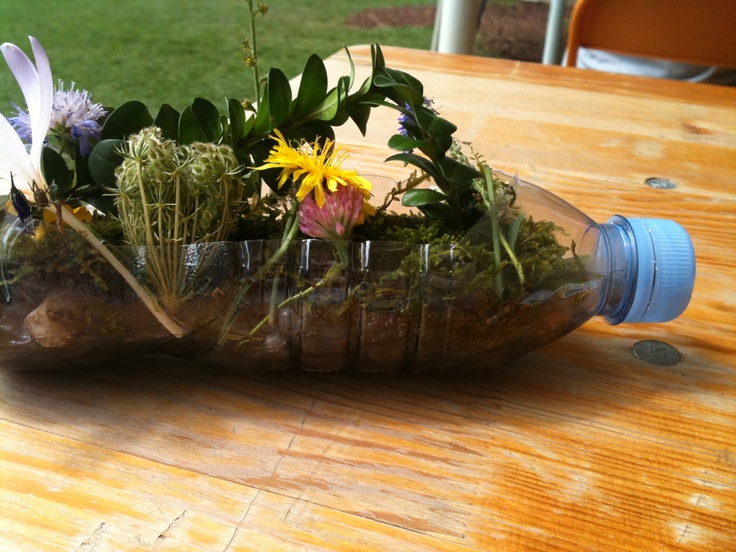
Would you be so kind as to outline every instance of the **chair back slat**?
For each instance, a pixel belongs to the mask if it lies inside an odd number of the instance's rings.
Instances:
[[[694,64],[727,68],[736,68],[736,0],[578,0],[573,12],[569,31],[567,65],[576,66],[579,47],[603,50],[621,54],[634,55]]]

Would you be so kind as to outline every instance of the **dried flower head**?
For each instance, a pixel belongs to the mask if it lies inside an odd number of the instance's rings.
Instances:
[[[240,165],[230,146],[196,142],[185,147],[163,138],[161,130],[156,127],[149,127],[130,137],[125,145],[123,153],[125,159],[116,172],[118,188],[115,200],[119,213],[126,242],[133,245],[184,244],[227,240],[246,204],[243,199],[243,182],[240,176]]]

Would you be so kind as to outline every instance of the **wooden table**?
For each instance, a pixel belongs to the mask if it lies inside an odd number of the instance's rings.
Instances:
[[[536,550],[736,550],[736,89],[605,75],[566,68],[384,48],[387,64],[420,77],[440,111],[497,167],[543,185],[602,222],[613,215],[674,217],[691,232],[698,257],[698,277],[691,305],[681,318],[669,324],[611,326],[597,319],[567,337],[483,377],[449,378],[306,374],[235,376],[178,368],[160,361],[99,372],[0,373],[0,551],[90,550],[99,551],[366,550],[519,551]],[[353,163],[367,174],[399,175],[403,168],[382,166],[386,140],[395,127],[394,112],[377,113],[367,140],[346,126],[337,136],[353,150]],[[683,358],[676,366],[662,367],[636,359],[631,346],[642,340],[659,340],[674,346]],[[347,57],[340,52],[327,61],[332,76],[348,73]],[[678,186],[670,190],[647,187],[646,177],[667,178]],[[360,72],[368,65],[369,48],[350,49]]]

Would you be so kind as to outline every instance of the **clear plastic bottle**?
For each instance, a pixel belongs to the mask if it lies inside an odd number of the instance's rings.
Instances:
[[[324,240],[259,240],[183,246],[180,288],[186,290],[177,301],[168,301],[151,278],[145,248],[112,248],[117,256],[184,332],[173,336],[153,315],[118,272],[72,229],[39,239],[11,217],[5,221],[0,259],[2,302],[0,306],[0,368],[51,369],[102,362],[105,357],[156,353],[240,372],[284,370],[443,373],[486,371],[562,337],[595,316],[604,316],[609,323],[666,322],[679,316],[689,304],[695,277],[695,256],[689,235],[674,221],[613,216],[602,225],[543,188],[504,177],[510,184],[499,237],[499,221],[488,214],[459,243],[417,245],[385,241],[339,242]]]

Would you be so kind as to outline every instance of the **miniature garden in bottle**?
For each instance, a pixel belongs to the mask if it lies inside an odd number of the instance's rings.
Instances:
[[[605,269],[593,255],[600,239],[583,215],[571,208],[560,216],[551,209],[564,203],[539,188],[493,170],[484,157],[455,137],[456,127],[437,112],[423,84],[409,74],[389,68],[379,46],[374,46],[371,76],[356,84],[352,70],[329,89],[326,68],[318,55],[308,58],[296,94],[282,71],[272,67],[248,101],[229,99],[220,107],[199,97],[181,112],[166,104],[154,115],[141,102],[131,101],[112,109],[93,103],[87,92],[53,85],[49,62],[41,45],[31,38],[35,64],[16,45],[4,44],[2,51],[26,98],[27,107],[8,120],[0,116],[0,193],[8,196],[0,205],[0,366],[19,370],[62,369],[140,355],[158,355],[239,372],[280,370],[455,373],[485,370],[558,339],[598,313],[603,302],[611,300]],[[364,134],[373,109],[394,109],[398,130],[387,145],[387,163],[409,164],[415,171],[384,198],[374,197],[371,180],[350,167],[349,154],[335,141],[334,126],[354,123]],[[248,2],[255,17],[259,8]]]

